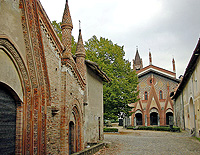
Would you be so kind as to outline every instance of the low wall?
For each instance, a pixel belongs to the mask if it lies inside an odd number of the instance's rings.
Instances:
[[[97,144],[83,150],[84,151],[77,152],[71,155],[92,155],[99,151],[101,149],[106,145],[102,142],[102,143]]]

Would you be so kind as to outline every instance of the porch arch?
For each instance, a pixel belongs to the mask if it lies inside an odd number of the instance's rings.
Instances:
[[[136,125],[142,125],[143,123],[143,118],[142,120],[143,116],[143,115],[141,111],[139,110],[138,109],[135,113],[135,117]]]
[[[152,108],[150,111],[150,125],[159,125],[159,114],[157,109],[156,108]]]
[[[166,114],[165,112],[166,118],[166,125],[169,125],[169,119],[171,115],[173,118],[173,111],[171,109],[167,109]]]

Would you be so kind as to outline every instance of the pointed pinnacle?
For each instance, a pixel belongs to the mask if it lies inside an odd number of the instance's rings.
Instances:
[[[68,0],[66,0],[65,10],[64,11],[62,21],[62,25],[69,26],[72,30],[73,26],[72,21],[70,13],[68,4]]]

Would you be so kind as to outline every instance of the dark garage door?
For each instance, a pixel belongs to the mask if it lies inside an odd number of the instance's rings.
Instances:
[[[6,90],[0,86],[0,154],[3,155],[11,155],[15,154],[15,146],[16,128],[16,106],[15,101],[11,94]]]

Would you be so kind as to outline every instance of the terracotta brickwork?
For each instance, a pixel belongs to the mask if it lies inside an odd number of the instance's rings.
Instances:
[[[0,89],[4,88],[13,95],[16,103],[16,135],[12,135],[15,137],[15,154],[68,154],[80,151],[84,149],[87,143],[84,139],[88,134],[84,128],[86,115],[85,110],[87,99],[87,73],[85,59],[85,51],[81,33],[79,33],[79,38],[76,55],[76,58],[72,57],[71,50],[71,32],[73,27],[67,0],[63,16],[62,31],[62,44],[59,39],[52,25],[41,4],[38,0],[15,0],[10,1],[1,1],[0,16],[6,17],[0,20],[0,69],[1,73],[0,78]],[[92,70],[96,76],[93,77],[98,80],[102,88],[102,80],[109,81],[105,74],[95,65],[97,71]],[[98,92],[100,97],[98,102],[100,109],[99,118],[103,119],[103,91],[100,88]],[[88,108],[89,111],[95,107],[94,105]],[[100,127],[95,121],[95,128]],[[86,121],[92,121],[95,119],[91,118]],[[100,135],[96,135],[96,140]],[[9,24],[4,24],[5,22]]]
[[[81,75],[82,75],[82,77],[84,80],[85,82],[86,78],[86,72],[85,60],[86,52],[85,54],[85,49],[83,43],[82,37],[81,30],[79,30],[79,34],[77,46],[76,53],[75,52],[76,56],[76,63]],[[84,65],[85,67],[83,67]]]
[[[146,67],[142,68],[138,68],[136,72],[138,74],[139,84],[138,83],[139,96],[140,100],[136,103],[132,103],[130,106],[134,107],[133,108],[132,112],[134,112],[131,117],[133,127],[134,126],[141,125],[145,126],[156,125],[160,126],[169,125],[169,116],[173,115],[173,102],[170,97],[170,93],[173,92],[179,82],[179,80],[174,76],[177,75],[173,72],[168,71],[164,69],[152,65],[152,57],[150,52],[149,55],[150,65]],[[137,49],[136,56],[136,57],[140,58],[139,54]],[[141,66],[142,66],[142,61],[141,64],[138,63],[134,65]],[[175,61],[173,61],[173,66],[175,66]]]

